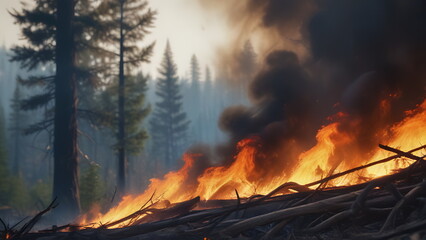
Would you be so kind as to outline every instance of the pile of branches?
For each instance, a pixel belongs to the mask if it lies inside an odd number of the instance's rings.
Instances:
[[[228,239],[388,239],[419,239],[426,236],[426,165],[425,156],[418,157],[415,152],[426,148],[426,145],[407,152],[381,145],[380,147],[396,154],[391,157],[327,177],[319,181],[304,185],[291,182],[285,183],[267,195],[259,195],[244,199],[240,198],[236,190],[237,200],[228,200],[200,201],[199,197],[177,204],[165,209],[157,209],[154,204],[142,208],[138,211],[120,220],[96,227],[64,226],[36,232],[29,231],[43,214],[54,207],[53,203],[18,230],[4,226],[3,238],[12,239],[41,239],[45,240],[66,239],[136,239],[140,240],[169,239],[207,240]],[[357,185],[335,188],[324,188],[329,181],[374,165],[402,158],[409,159],[414,162],[408,167],[391,174]],[[290,190],[296,193],[282,195],[280,194]],[[311,187],[318,186],[314,191]]]

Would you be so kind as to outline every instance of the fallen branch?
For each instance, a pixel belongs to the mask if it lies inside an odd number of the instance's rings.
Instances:
[[[403,197],[395,206],[390,213],[380,231],[382,233],[386,230],[388,230],[392,225],[393,224],[397,214],[402,207],[408,203],[414,200],[419,194],[423,193],[426,187],[426,181],[423,181],[421,184],[414,188]]]
[[[350,200],[355,198],[361,193],[358,191],[334,197],[319,201],[277,211],[250,218],[237,223],[229,227],[222,231],[223,234],[231,236],[234,236],[248,229],[252,228],[256,226],[263,225],[277,221],[283,220],[295,216],[308,214],[319,213],[325,211],[332,211],[343,208],[352,204]]]

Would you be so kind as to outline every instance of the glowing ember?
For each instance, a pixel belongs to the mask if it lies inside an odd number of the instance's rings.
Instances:
[[[344,118],[346,114],[340,113],[331,118],[334,122],[321,128],[316,135],[317,142],[315,146],[299,155],[298,160],[298,165],[289,172],[284,169],[280,175],[267,178],[256,169],[255,159],[258,151],[258,139],[254,137],[240,141],[237,146],[238,152],[232,164],[228,166],[211,167],[205,170],[203,174],[199,176],[195,184],[185,184],[190,170],[194,163],[194,155],[185,154],[183,158],[185,164],[179,171],[167,173],[163,179],[151,179],[151,183],[145,192],[137,196],[125,196],[119,204],[104,215],[99,214],[89,222],[100,222],[105,223],[120,219],[136,211],[153,196],[155,200],[167,200],[173,203],[187,200],[198,195],[204,200],[213,199],[223,199],[236,198],[235,189],[241,197],[247,197],[256,194],[266,194],[285,182],[290,181],[304,184],[318,180],[330,174],[339,172],[387,157],[391,154],[381,150],[369,153],[359,153],[351,145],[354,141],[353,137],[339,130],[339,119]],[[426,100],[417,109],[408,112],[404,120],[390,128],[387,134],[380,138],[381,143],[406,150],[413,149],[426,142]],[[412,162],[399,160],[389,162],[371,167],[365,170],[354,173],[328,183],[335,186],[354,184],[372,178],[389,174],[393,170],[407,166]],[[80,222],[85,223],[90,220],[85,219]],[[162,206],[167,206],[167,202]]]

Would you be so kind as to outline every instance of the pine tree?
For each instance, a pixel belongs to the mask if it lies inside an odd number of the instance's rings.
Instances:
[[[180,94],[180,87],[178,83],[177,71],[176,66],[173,60],[173,55],[169,43],[167,43],[160,69],[159,70],[160,77],[157,82],[156,89],[156,94],[159,100],[156,102],[153,115],[150,124],[150,132],[153,139],[154,149],[154,154],[161,157],[165,162],[166,168],[171,168],[175,166],[175,161],[178,157],[179,151],[183,144],[186,137],[189,122],[186,118],[186,113],[183,112],[182,107],[182,97]]]
[[[211,114],[213,109],[212,103],[214,99],[213,98],[213,94],[214,90],[213,88],[214,86],[212,80],[210,69],[208,66],[206,66],[205,71],[205,78],[203,92],[203,107],[208,109],[209,111],[208,118],[211,118]]]
[[[110,26],[102,21],[97,4],[90,0],[80,0],[75,2],[75,13],[73,17],[72,26],[74,45],[75,65],[73,74],[75,75],[77,92],[81,91],[97,85],[106,75],[109,75],[108,61],[114,54],[100,47],[100,42],[107,38],[104,32],[108,30]],[[23,9],[19,11],[15,10],[11,13],[15,20],[16,24],[21,26],[21,33],[28,43],[12,47],[13,54],[11,60],[19,62],[24,69],[32,71],[38,67],[44,67],[47,69],[54,69],[56,49],[57,17],[57,0],[36,0],[34,7],[30,8],[29,5],[23,5]],[[34,95],[22,100],[22,110],[33,110],[42,108],[46,109],[46,118],[42,121],[30,125],[26,131],[29,134],[45,130],[51,130],[53,123],[53,117],[55,86],[55,70],[35,73],[24,79],[18,77],[18,81],[25,87],[31,88],[36,87],[43,89]],[[87,103],[86,98],[94,95],[83,93],[79,95],[79,103]]]
[[[116,26],[112,25],[108,18],[99,14],[104,13],[103,4],[99,5],[97,1],[87,0],[73,0],[71,5],[69,0],[64,1],[56,0],[36,0],[34,7],[25,6],[21,11],[14,11],[12,15],[17,23],[22,29],[22,35],[29,43],[19,46],[15,46],[12,50],[14,54],[12,60],[20,62],[22,66],[28,70],[32,70],[39,66],[51,66],[57,64],[59,59],[68,59],[66,58],[58,58],[59,39],[61,23],[66,23],[61,20],[59,8],[65,4],[69,4],[63,9],[68,15],[72,13],[70,24],[67,28],[68,39],[60,38],[68,43],[72,42],[73,46],[68,46],[69,50],[73,52],[73,64],[72,71],[67,73],[66,79],[70,76],[74,76],[74,83],[61,85],[59,81],[61,68],[56,67],[56,73],[34,75],[20,81],[25,87],[42,87],[43,91],[22,101],[22,109],[27,110],[42,108],[46,109],[46,117],[43,121],[32,124],[25,132],[29,134],[45,130],[50,132],[61,131],[76,128],[76,121],[72,120],[71,122],[58,120],[55,111],[60,111],[74,119],[78,110],[80,116],[92,118],[92,109],[86,109],[91,107],[91,97],[95,96],[90,88],[96,86],[100,80],[111,75],[110,68],[111,61],[117,56],[103,44],[111,40],[109,33]],[[73,179],[73,186],[77,185],[76,169],[71,177],[61,174],[55,176]],[[70,143],[63,143],[59,144],[55,141],[53,150],[55,155],[58,150]],[[70,135],[61,139],[71,139],[72,142],[76,142],[76,129]],[[77,109],[76,93],[81,98],[80,105],[84,105],[85,109]],[[72,90],[67,93],[58,91],[58,84]],[[54,188],[53,197],[61,190],[54,181]],[[78,198],[78,190],[72,190],[74,197],[69,198]],[[69,108],[60,105],[65,102],[74,106]],[[67,151],[76,157],[76,149]],[[68,169],[77,168],[76,161],[72,160],[75,164]],[[69,125],[58,128],[56,124],[63,125]],[[55,134],[54,141],[60,139]],[[58,100],[65,100],[58,104]],[[68,49],[64,48],[63,54]],[[66,109],[70,112],[65,113]],[[79,205],[73,203],[70,205]]]
[[[5,133],[5,123],[3,107],[0,100],[0,206],[3,205],[7,205],[9,202],[9,186],[10,182],[9,180],[10,174],[8,169],[7,160],[6,142]]]
[[[188,98],[190,99],[188,108],[189,117],[191,120],[191,141],[195,142],[196,141],[201,141],[203,137],[202,130],[202,116],[200,110],[201,106],[201,90],[200,77],[201,77],[199,64],[196,55],[192,55],[190,64],[191,70],[190,68],[191,75],[190,90]]]
[[[200,77],[201,77],[199,64],[196,55],[194,54],[191,58],[191,89],[194,93],[194,97],[197,98],[193,100],[195,101],[196,103],[199,98],[200,88]]]
[[[86,211],[90,210],[93,206],[95,204],[100,202],[103,193],[103,189],[102,182],[100,178],[99,169],[99,165],[95,164],[96,163],[91,163],[82,173],[80,182],[81,184],[81,200],[82,210]]]
[[[90,39],[87,31],[80,33],[75,20],[76,1],[72,0],[38,0],[33,9],[24,9],[20,12],[16,11],[12,14],[18,24],[22,26],[22,34],[27,41],[26,45],[16,46],[12,49],[14,54],[12,60],[19,61],[24,68],[31,70],[43,64],[55,64],[56,72],[53,76],[33,76],[21,81],[24,85],[31,86],[41,85],[45,87],[45,91],[28,99],[23,101],[23,108],[28,110],[50,105],[49,119],[32,126],[32,132],[48,128],[53,125],[53,147],[54,169],[53,196],[58,198],[61,205],[56,209],[57,213],[71,217],[79,213],[80,206],[79,201],[78,177],[77,132],[76,110],[77,112],[76,83],[76,40]],[[81,13],[78,18],[83,22],[90,22]]]
[[[7,162],[6,137],[5,120],[3,108],[0,103],[0,206],[7,205],[21,212],[29,211],[35,201],[39,200],[40,196],[38,195],[30,195],[29,189],[22,176],[18,175],[13,172],[10,172]],[[44,204],[39,207],[45,207],[46,205]],[[51,200],[46,201],[47,205],[48,204]],[[15,95],[16,97],[16,90]],[[13,171],[13,164],[12,169]]]
[[[125,95],[126,97],[125,116],[126,114],[125,131],[128,133],[126,139],[125,151],[130,155],[134,155],[138,154],[143,150],[145,141],[148,137],[146,130],[141,127],[145,118],[146,118],[150,111],[150,106],[147,105],[145,99],[147,88],[148,76],[144,76],[142,73],[138,73],[136,77],[126,77]],[[118,128],[118,117],[116,105],[118,98],[118,84],[116,83],[111,85],[100,95],[99,103],[103,112],[100,124],[110,129],[113,129],[114,135],[117,136]],[[117,151],[119,147],[119,138],[113,148]]]
[[[212,79],[210,69],[207,65],[206,67],[205,72],[205,83],[206,89],[210,89],[208,88],[212,87]]]
[[[210,69],[207,65],[205,71],[205,78],[203,92],[203,105],[202,109],[204,109],[203,123],[206,127],[202,129],[204,129],[207,141],[212,142],[214,141],[214,132],[216,128],[216,124],[214,117],[214,111],[216,100],[213,95],[214,91],[213,87],[214,87],[212,80]]]
[[[5,118],[3,108],[0,104],[0,205],[8,205],[12,207],[21,211],[28,210],[30,199],[28,189],[22,177],[14,172],[11,174],[8,167],[7,160],[6,139]],[[17,95],[15,90],[15,96]],[[16,170],[13,167],[12,170]]]
[[[153,50],[154,44],[151,44],[146,47],[140,47],[138,41],[143,40],[148,31],[153,25],[154,18],[156,13],[147,8],[148,5],[146,1],[134,0],[106,0],[101,4],[100,11],[110,26],[109,43],[118,47],[119,64],[118,79],[118,120],[117,124],[118,129],[117,136],[118,142],[117,146],[118,158],[118,189],[121,194],[125,193],[126,189],[127,162],[126,153],[126,146],[128,137],[126,133],[126,99],[127,99],[125,94],[126,84],[125,69],[129,72],[131,67],[135,68],[144,62],[148,62]]]
[[[11,110],[12,110],[10,118],[11,127],[9,129],[11,132],[11,139],[13,139],[13,163],[12,168],[14,175],[22,177],[21,161],[22,161],[20,145],[21,145],[21,136],[23,131],[24,125],[24,119],[25,117],[21,109],[21,103],[22,97],[21,88],[18,82],[15,88],[14,94],[11,100]]]
[[[77,141],[77,125],[76,112],[77,108],[76,85],[74,69],[75,65],[75,47],[73,26],[74,8],[74,0],[57,0],[57,18],[55,40],[56,38],[55,53],[55,60],[56,69],[54,98],[55,102],[54,119],[54,174],[53,195],[58,197],[58,200],[64,205],[60,207],[60,214],[65,214],[70,216],[74,216],[79,213],[80,209],[78,181],[78,164]]]

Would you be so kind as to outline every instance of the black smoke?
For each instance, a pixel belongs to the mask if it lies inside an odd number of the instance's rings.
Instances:
[[[229,163],[237,141],[252,136],[259,136],[262,147],[257,162],[260,171],[267,168],[271,170],[271,163],[279,167],[292,167],[297,155],[314,144],[316,131],[327,122],[327,117],[342,111],[346,115],[340,119],[339,130],[351,136],[356,140],[350,142],[351,148],[367,154],[380,143],[391,125],[402,120],[405,111],[413,108],[425,99],[426,79],[426,1],[418,0],[326,0],[322,1],[296,0],[279,0],[257,1],[253,0],[249,2],[249,11],[260,12],[264,28],[276,28],[284,40],[297,29],[311,54],[302,60],[296,53],[286,50],[276,50],[266,57],[263,68],[251,83],[250,90],[253,106],[248,108],[240,106],[227,108],[222,115],[219,123],[222,129],[230,135],[230,143],[220,148]],[[348,151],[336,151],[339,158],[343,160]]]

